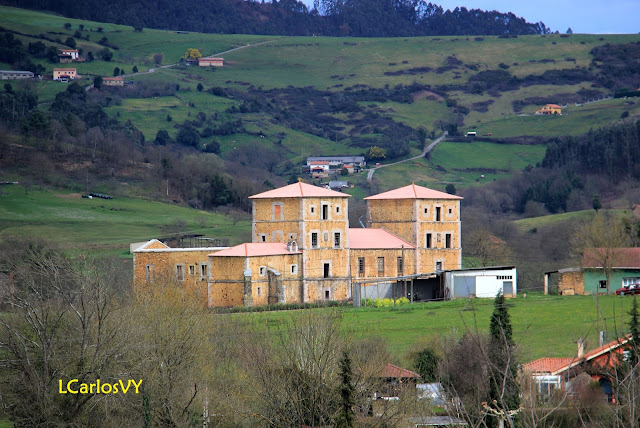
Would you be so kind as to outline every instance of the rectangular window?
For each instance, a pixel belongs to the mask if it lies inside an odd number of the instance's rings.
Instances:
[[[259,274],[260,276],[264,276],[266,273],[266,267],[264,266],[260,266],[259,269]]]
[[[428,214],[428,208],[425,207],[424,210],[424,214]]]
[[[427,248],[432,248],[432,235],[431,233],[427,233],[426,235],[425,246]]]
[[[312,248],[317,248],[318,244],[318,234],[314,232],[311,235],[311,244]]]
[[[260,241],[262,242],[266,242],[266,234],[262,234],[258,235],[260,236]]]
[[[185,272],[184,267],[184,265],[176,265],[176,279],[179,281],[184,281]]]
[[[298,265],[296,264],[292,265],[291,266],[291,274],[297,274],[298,272]]]
[[[399,275],[403,274],[403,257],[397,257],[397,274]]]
[[[377,268],[378,276],[383,276],[384,274],[384,257],[378,257],[377,260]]]
[[[443,269],[443,263],[441,261],[437,261],[439,262],[436,262],[436,271],[442,271]]]
[[[326,204],[322,204],[321,219],[323,220],[327,220],[329,217],[329,206]]]
[[[330,300],[330,290],[325,290],[325,297],[324,295],[325,300]]]
[[[363,257],[359,257],[358,260],[358,274],[360,275],[364,275],[365,271],[365,258]]]
[[[336,213],[340,213],[340,206],[336,206]]]
[[[206,278],[208,275],[208,265],[206,264],[201,264],[200,267],[200,274],[201,278]]]
[[[152,264],[150,264],[145,266],[145,272],[146,280],[147,282],[154,281],[155,279],[154,269],[154,265]]]
[[[435,221],[441,221],[441,207],[436,207],[435,217]]]
[[[195,267],[194,265],[190,265],[189,268],[189,275],[191,276],[195,275]]]
[[[276,204],[275,206],[274,204],[273,220],[276,221],[282,220],[282,205],[278,204]]]
[[[313,206],[310,207],[310,212],[313,214],[315,211],[315,207]]]
[[[607,287],[607,282],[606,280],[603,280],[599,281],[599,288],[604,289],[608,288]]]
[[[258,297],[261,296],[261,287],[257,287],[256,289],[256,293]]]
[[[452,235],[448,233],[448,234],[445,235],[445,248],[452,248]]]
[[[335,248],[339,248],[340,246],[340,233],[338,232],[336,233],[334,233],[334,246]]]
[[[323,277],[325,278],[329,278],[330,276],[330,264],[328,263],[323,263]]]

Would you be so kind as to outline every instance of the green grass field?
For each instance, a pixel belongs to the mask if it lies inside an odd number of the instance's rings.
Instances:
[[[478,331],[488,333],[493,304],[493,299],[459,299],[445,302],[420,303],[396,308],[366,308],[312,309],[316,311],[336,310],[342,312],[344,328],[358,336],[374,335],[383,339],[396,362],[408,365],[407,352],[434,341],[439,336],[453,335],[458,338],[465,333]],[[598,328],[595,296],[548,296],[530,293],[525,299],[521,294],[518,298],[508,300],[515,341],[519,349],[519,362],[523,363],[540,357],[574,357],[577,349],[578,338],[586,338],[588,350],[598,346]],[[628,296],[598,296],[601,314],[600,327],[607,333],[607,341],[627,332],[628,313],[633,299]],[[289,321],[301,311],[286,312],[239,314],[234,317],[250,319],[263,325]]]
[[[2,186],[0,197],[0,239],[11,237],[39,237],[59,244],[67,248],[77,247],[110,250],[122,250],[127,252],[129,243],[145,241],[163,235],[163,227],[172,223],[177,219],[183,219],[187,224],[188,232],[204,234],[209,237],[229,238],[233,245],[250,239],[250,225],[248,221],[239,222],[234,226],[232,221],[228,216],[152,201],[129,198],[116,198],[112,200],[96,199],[84,199],[77,194],[49,189],[41,190],[31,188],[26,195],[23,186]]]

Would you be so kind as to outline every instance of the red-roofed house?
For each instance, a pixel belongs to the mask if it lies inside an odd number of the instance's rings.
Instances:
[[[536,115],[562,115],[562,107],[556,104],[547,104],[535,112]]]
[[[419,374],[413,371],[401,368],[391,364],[386,364],[386,365],[378,377],[382,380],[382,384],[378,391],[376,391],[374,398],[380,398],[385,399],[398,397],[401,391],[407,388],[411,388],[415,390],[417,382],[420,378]]]
[[[560,389],[570,394],[577,393],[571,382],[581,374],[587,372],[591,377],[593,381],[599,382],[610,401],[612,397],[612,387],[610,378],[612,370],[623,357],[624,346],[630,339],[630,334],[605,344],[586,353],[583,352],[583,343],[579,341],[577,355],[572,358],[542,358],[522,365],[523,372],[529,375],[535,380],[542,395],[547,396],[555,389]]]
[[[73,80],[78,77],[77,76],[76,68],[54,68],[53,75],[53,80],[59,80],[64,81]]]

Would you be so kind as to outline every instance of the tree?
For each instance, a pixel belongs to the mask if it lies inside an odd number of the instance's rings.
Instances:
[[[103,78],[100,76],[95,76],[93,80],[93,86],[97,89],[101,89],[101,88],[103,84]]]
[[[101,59],[107,62],[110,62],[113,56],[113,54],[110,49],[106,48],[101,49],[98,53]]]
[[[440,360],[434,352],[430,348],[425,348],[417,353],[414,360],[414,367],[417,373],[419,373],[423,382],[436,382],[438,379],[438,365]]]
[[[473,266],[486,266],[506,264],[512,261],[513,254],[508,244],[504,241],[492,234],[490,230],[484,227],[476,227],[469,232],[463,235],[464,243],[464,248],[466,248],[466,255]]]
[[[173,119],[171,115],[169,114],[167,114],[166,119],[167,122],[171,122]]]
[[[203,83],[198,83],[197,88],[198,91],[202,91],[204,88],[202,84]]]
[[[134,73],[137,73],[139,71],[137,66],[134,65],[132,69],[133,74]]]
[[[167,131],[163,129],[159,129],[161,130],[158,130],[156,136],[154,140],[154,143],[158,145],[166,145],[172,143],[173,141]]]
[[[79,24],[78,27],[80,31],[84,31],[85,27],[83,24]]]
[[[381,148],[377,146],[371,146],[365,155],[365,157],[367,161],[372,160],[381,160],[385,158],[386,153],[385,149]]]
[[[185,122],[178,132],[176,139],[176,143],[186,146],[195,147],[197,148],[200,142],[200,136],[196,129],[189,122]]]
[[[566,31],[566,34],[573,34],[573,31],[570,26]]]
[[[349,174],[349,170],[344,165],[341,169],[340,174],[343,176],[348,176]]]
[[[446,185],[446,193],[453,195],[456,195],[456,186],[450,183]]]
[[[163,59],[163,54],[161,53],[155,53],[153,56],[153,60],[156,65],[160,65],[162,63]]]
[[[624,261],[624,252],[620,249],[629,245],[630,237],[623,222],[603,212],[596,212],[592,219],[583,223],[577,227],[571,239],[572,252],[580,261],[583,267],[602,269],[606,279],[606,293],[610,292],[610,277],[612,270]]]
[[[197,59],[202,57],[202,55],[198,49],[194,48],[189,48],[185,54],[184,57],[186,59]]]
[[[113,71],[113,76],[117,76],[116,77],[120,75],[120,69],[119,67],[115,67]]]
[[[94,53],[92,51],[88,51],[87,54],[87,59],[89,62],[94,61],[95,57],[94,58]]]
[[[68,37],[65,42],[65,44],[73,49],[77,48],[76,47],[76,40],[72,37]]]
[[[602,208],[602,206],[599,195],[597,194],[593,195],[592,204],[593,209],[597,212]]]
[[[68,30],[71,29],[72,25],[70,24],[72,23],[66,22],[63,27]]]
[[[507,420],[510,426],[515,426],[509,414],[519,409],[520,403],[520,390],[517,380],[517,365],[515,357],[515,346],[512,337],[513,333],[507,306],[503,294],[499,292],[494,301],[494,311],[491,317],[490,326],[490,336],[488,352],[489,372],[489,400],[488,405],[489,413],[494,415],[498,420],[494,418],[489,419],[489,425],[496,426],[495,422],[502,427],[502,421]]]
[[[123,76],[125,73],[124,69],[122,68],[120,71],[120,75]]]
[[[340,391],[340,396],[341,400],[340,405],[340,410],[337,417],[336,424],[336,428],[350,428],[354,426],[354,414],[353,407],[355,404],[353,396],[354,396],[354,387],[352,383],[352,377],[351,360],[348,351],[345,350],[340,361],[340,378],[341,382]]]

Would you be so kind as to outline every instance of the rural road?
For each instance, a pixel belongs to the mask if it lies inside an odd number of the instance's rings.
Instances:
[[[173,67],[179,65],[179,61],[178,63],[169,64],[160,66],[155,68],[150,68],[146,71],[139,72],[135,73],[130,73],[118,76],[125,78],[154,73],[155,72],[160,69],[165,69]],[[209,56],[218,56],[230,52],[237,50],[256,46],[272,42],[277,39],[272,39],[265,41],[261,42],[252,44],[248,44],[227,50],[222,52],[212,54]],[[93,83],[85,88],[86,92],[93,87]]]
[[[377,169],[389,166],[394,165],[413,160],[424,157],[430,151],[449,134],[446,130],[440,137],[424,148],[423,152],[419,155],[414,157],[399,161],[371,168],[368,171],[367,180],[371,181],[374,173]]]

